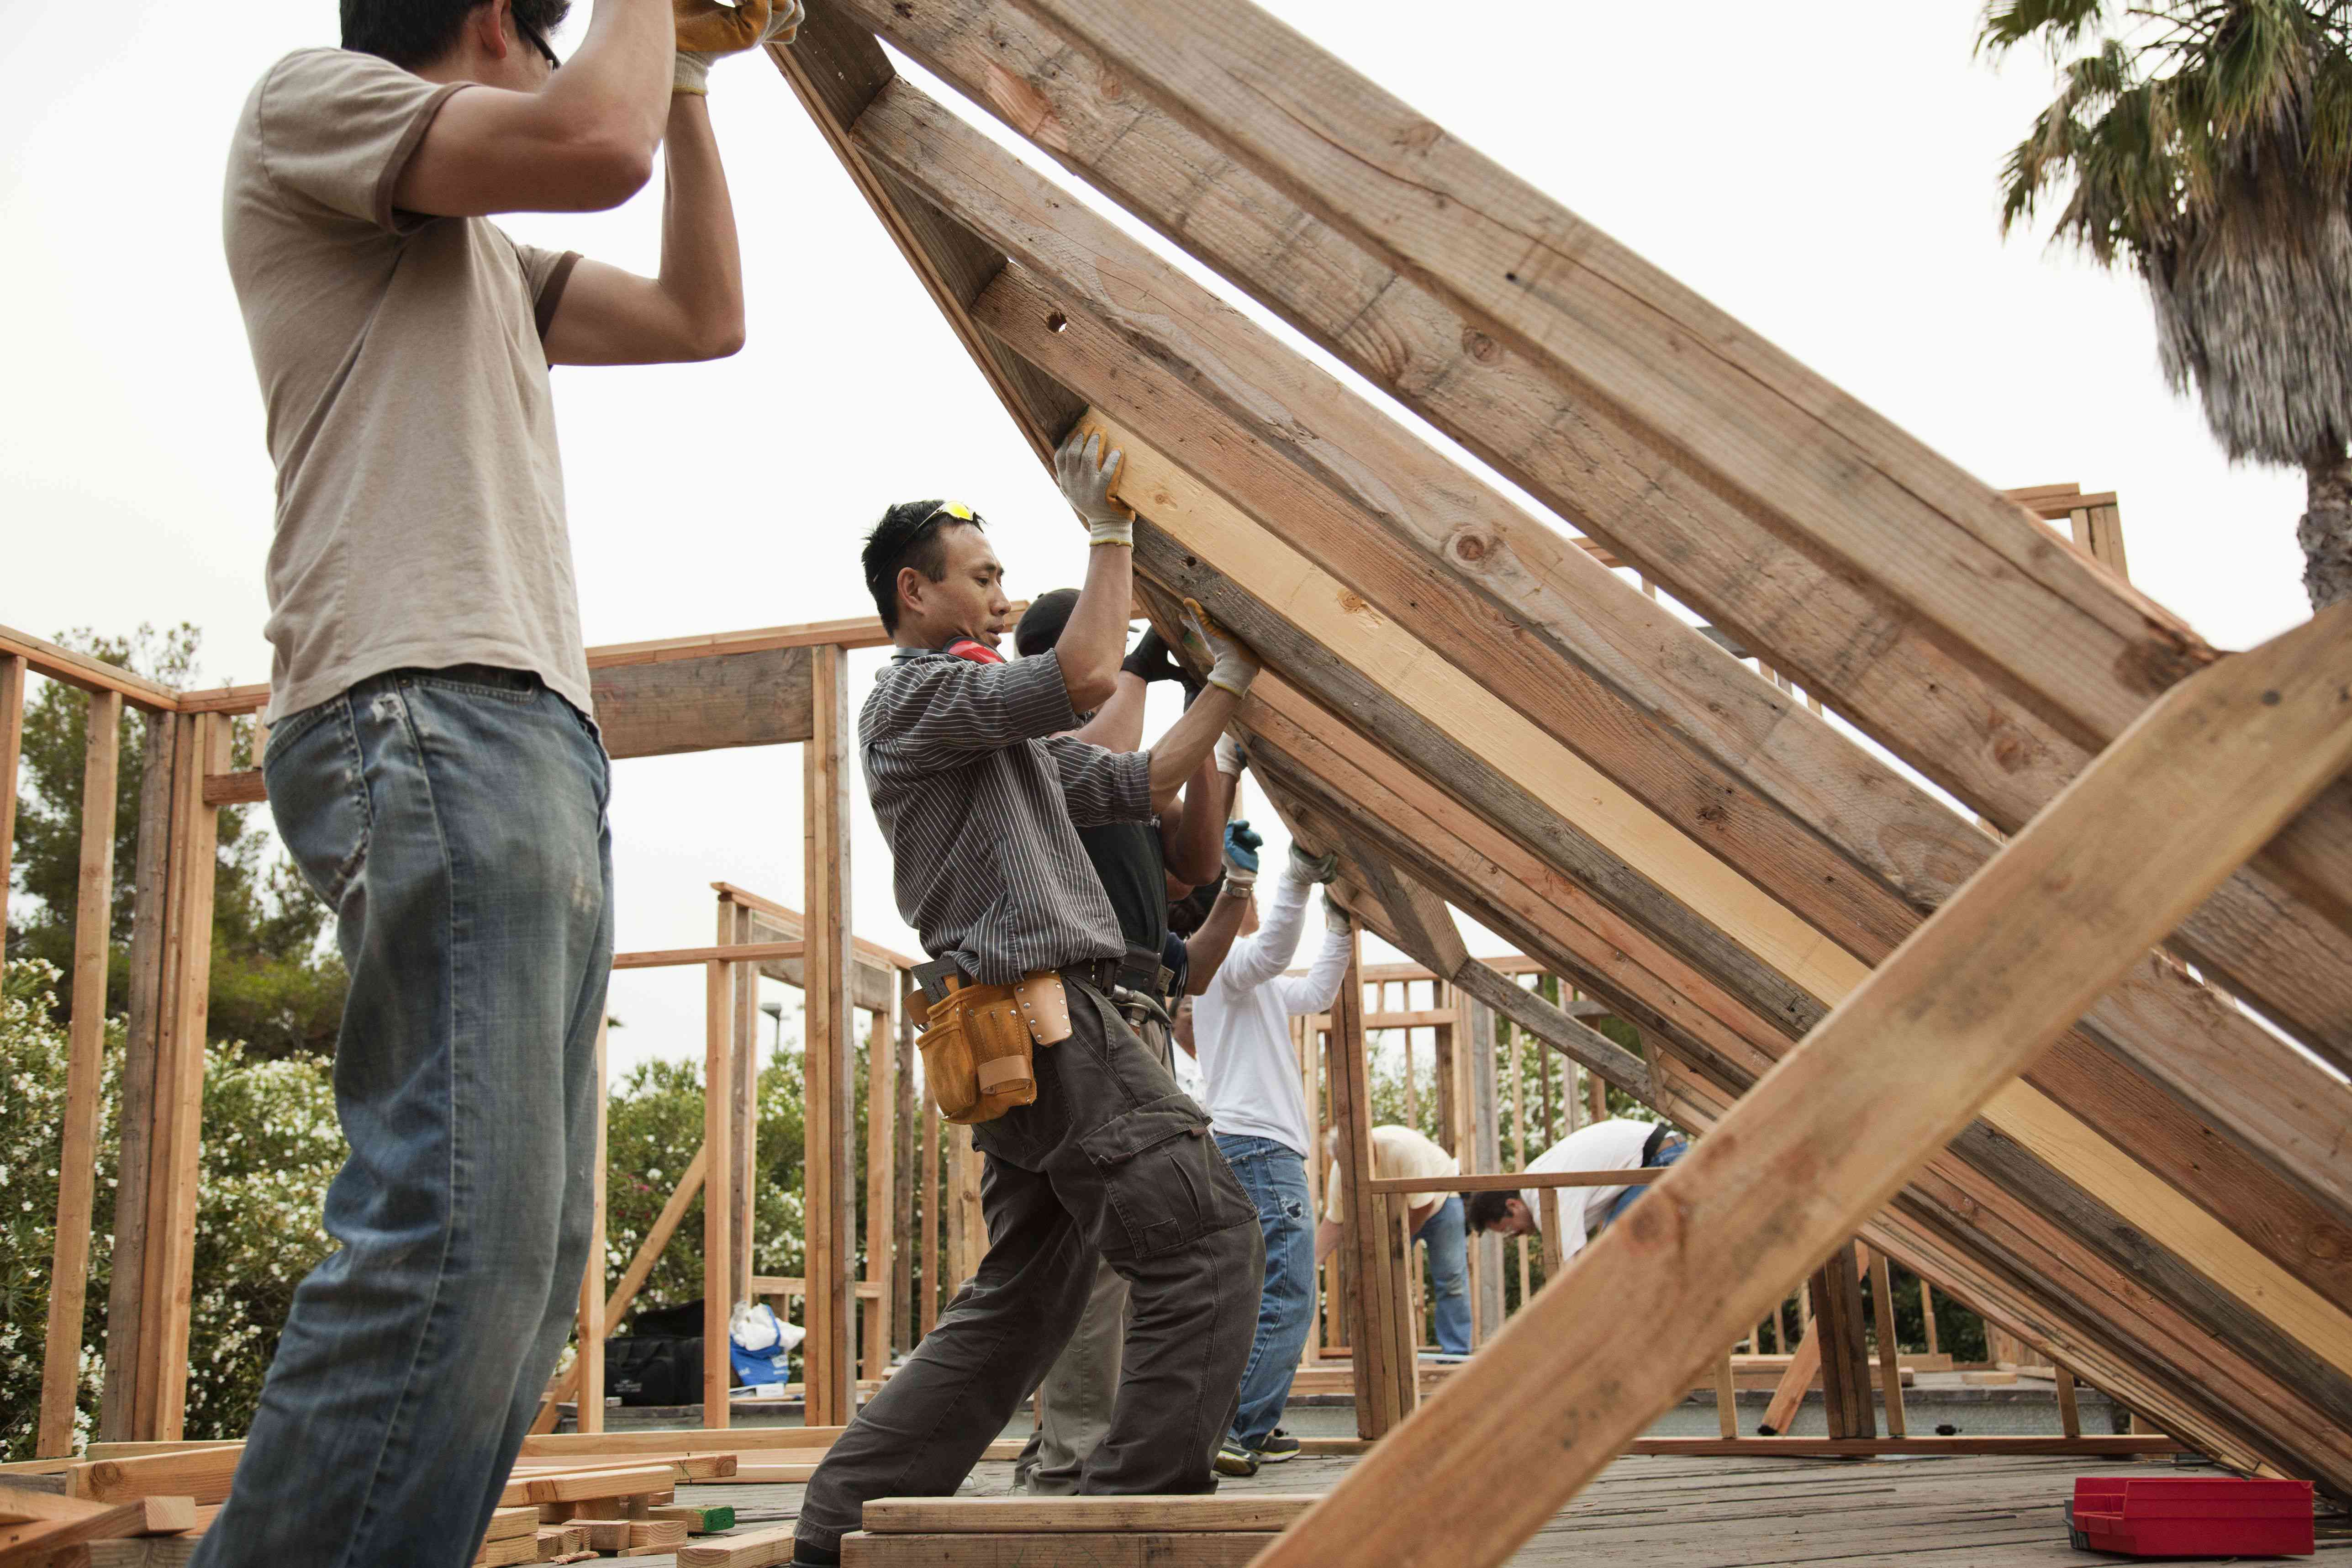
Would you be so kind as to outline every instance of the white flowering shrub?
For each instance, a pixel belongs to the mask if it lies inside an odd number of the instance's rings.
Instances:
[[[295,1284],[330,1249],[320,1219],[325,1185],[344,1157],[326,1064],[307,1056],[269,1062],[251,1060],[235,1045],[208,1046],[190,1338],[186,1436],[241,1437],[248,1422]],[[55,1236],[58,1153],[67,1069],[66,1032],[51,1021],[59,973],[45,963],[26,959],[0,970],[0,1082],[5,1082],[6,1112],[0,1121],[0,1458],[31,1458],[37,1418]],[[89,1281],[85,1301],[79,1436],[89,1437],[100,1394],[116,1186],[122,1029],[118,1018],[109,1022]]]

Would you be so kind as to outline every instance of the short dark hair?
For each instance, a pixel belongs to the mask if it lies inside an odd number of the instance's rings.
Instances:
[[[414,69],[443,58],[457,42],[467,16],[487,0],[341,0],[341,45],[344,49],[375,55],[406,69]],[[519,27],[530,28],[543,39],[550,37],[567,17],[572,0],[511,0],[511,12]]]
[[[1468,1194],[1465,1211],[1465,1219],[1470,1234],[1476,1235],[1495,1226],[1507,1217],[1508,1201],[1518,1194],[1513,1192],[1501,1190],[1486,1190]]]
[[[976,512],[961,514],[941,510],[949,504],[938,499],[897,503],[887,508],[865,542],[861,557],[865,579],[886,631],[895,635],[898,623],[898,580],[900,571],[912,565],[931,582],[943,582],[946,573],[945,545],[941,536],[947,525],[964,525],[984,530],[984,523]]]
[[[1079,590],[1062,587],[1039,595],[1024,614],[1014,632],[1015,649],[1023,657],[1031,657],[1055,647],[1078,600]]]

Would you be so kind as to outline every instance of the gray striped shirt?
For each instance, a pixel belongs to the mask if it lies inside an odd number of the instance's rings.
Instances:
[[[872,805],[893,850],[896,901],[931,958],[950,958],[982,984],[1009,984],[1032,971],[1125,954],[1125,943],[1115,912],[1077,837],[1076,827],[1152,817],[1148,753],[1118,753],[1055,732],[1077,728],[1056,654],[1050,651],[1007,664],[980,664],[938,651],[891,661],[861,710],[860,751]]]

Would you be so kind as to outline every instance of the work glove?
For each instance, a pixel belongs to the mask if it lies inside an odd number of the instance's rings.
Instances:
[[[1058,489],[1088,527],[1090,545],[1133,546],[1134,515],[1112,496],[1118,474],[1123,469],[1123,453],[1116,448],[1104,455],[1102,434],[1074,431],[1055,452],[1055,466]]]
[[[791,44],[804,16],[803,0],[742,0],[730,7],[714,0],[673,0],[677,43],[672,92],[706,96],[709,68],[717,58],[772,43]]]
[[[1227,824],[1223,845],[1223,860],[1228,886],[1244,891],[1253,888],[1259,870],[1259,849],[1263,843],[1263,836],[1250,826],[1246,819],[1237,819]]]
[[[1231,691],[1237,699],[1244,696],[1261,668],[1257,657],[1244,643],[1215,624],[1195,600],[1184,600],[1183,643],[1188,654],[1210,666],[1206,684]]]
[[[1319,857],[1310,856],[1294,841],[1288,850],[1288,861],[1290,873],[1294,879],[1302,883],[1328,885],[1338,875],[1338,858],[1336,853],[1328,853]]]
[[[1215,750],[1215,764],[1219,773],[1226,776],[1237,778],[1246,766],[1246,754],[1243,747],[1230,733],[1220,735]]]
[[[1347,936],[1353,934],[1355,923],[1352,915],[1331,897],[1327,889],[1323,901],[1325,927],[1328,934]]]
[[[1122,671],[1137,676],[1148,683],[1167,680],[1190,681],[1186,672],[1155,628],[1147,626],[1135,647],[1122,662]]]

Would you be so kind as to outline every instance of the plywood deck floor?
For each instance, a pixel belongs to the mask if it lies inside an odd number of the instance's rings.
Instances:
[[[1974,1458],[1829,1461],[1675,1457],[1621,1458],[1512,1560],[1521,1568],[1608,1564],[1639,1568],[1765,1568],[1769,1565],[1838,1564],[1840,1568],[2020,1568],[2123,1561],[2074,1552],[2067,1543],[2062,1509],[2076,1476],[2210,1474],[2165,1466],[2057,1458]],[[678,1500],[730,1503],[746,1531],[795,1518],[803,1489],[796,1486],[680,1487]],[[1329,1489],[1356,1460],[1301,1458],[1223,1485],[1232,1491],[1308,1492]],[[1011,1490],[1012,1465],[999,1461],[979,1466],[967,1495],[1003,1494]],[[2352,1567],[2352,1538],[2322,1536],[2320,1556]],[[654,1568],[674,1560],[649,1558],[637,1561]],[[1511,1478],[1496,1475],[1491,1485],[1506,1489]]]

